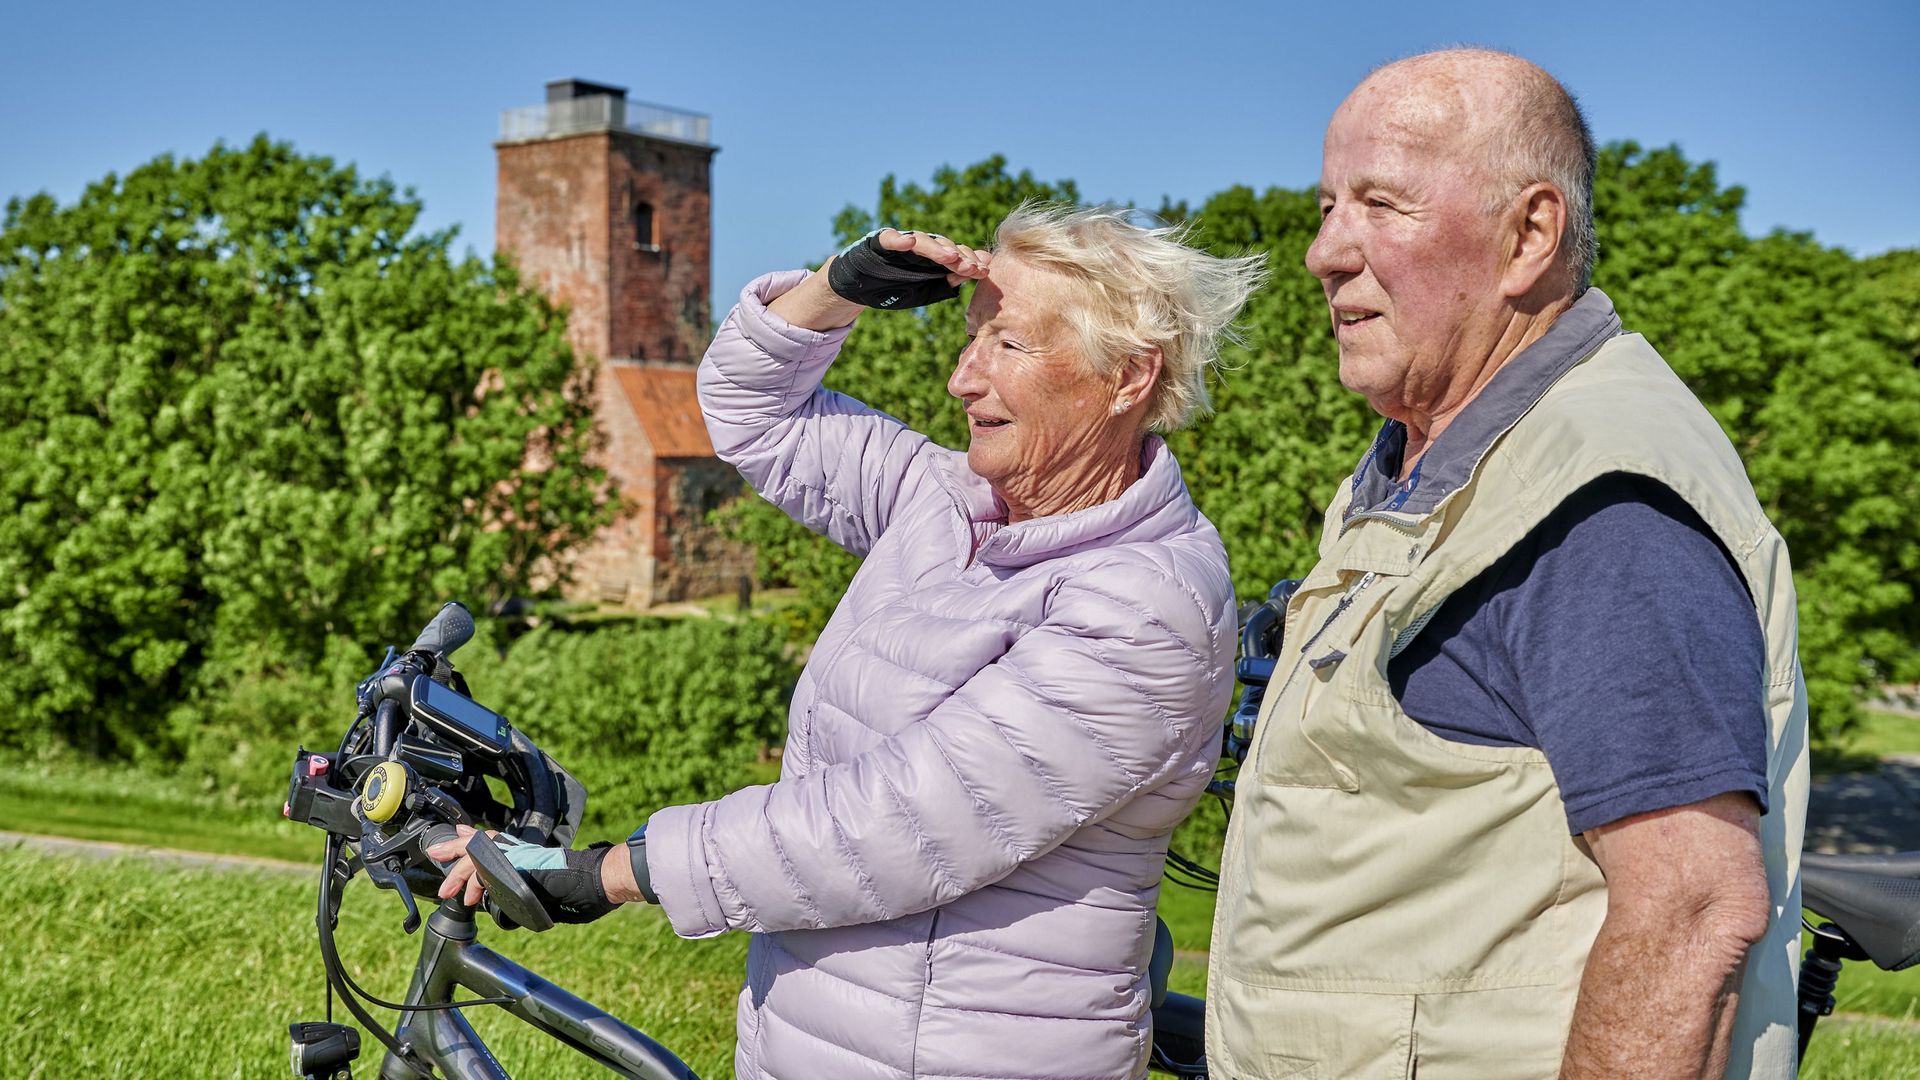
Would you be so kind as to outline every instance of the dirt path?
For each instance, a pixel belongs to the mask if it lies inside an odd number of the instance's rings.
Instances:
[[[1806,843],[1808,849],[1842,853],[1920,850],[1920,756],[1899,754],[1883,758],[1878,769],[1815,777],[1810,795]]]
[[[312,876],[318,865],[263,857],[201,852],[106,841],[84,840],[0,830],[0,847],[26,847],[58,854],[101,859],[124,858],[142,858],[162,863],[223,871],[256,870]]]

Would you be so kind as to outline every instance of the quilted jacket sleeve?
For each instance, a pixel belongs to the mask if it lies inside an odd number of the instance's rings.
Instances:
[[[1062,586],[1045,623],[1024,634],[999,660],[982,669],[931,714],[858,758],[707,803],[662,809],[648,822],[648,861],[653,884],[677,933],[694,938],[734,929],[769,931],[860,924],[923,911],[990,884],[1142,794],[1183,776],[1194,782],[1211,772],[1230,683],[1209,619],[1190,591],[1164,576],[1113,588],[1106,574]]]
[[[942,450],[892,417],[819,385],[851,328],[822,332],[792,326],[768,310],[767,304],[806,278],[806,270],[769,274],[750,283],[717,334],[698,370],[698,395],[706,424],[717,455],[737,468],[759,493],[799,522],[859,555],[869,551],[896,511],[925,490],[928,458]]]

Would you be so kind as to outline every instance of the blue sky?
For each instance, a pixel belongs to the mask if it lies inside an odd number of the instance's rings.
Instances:
[[[416,189],[429,227],[460,226],[459,247],[492,250],[493,140],[502,109],[540,102],[547,79],[579,77],[628,86],[633,97],[711,114],[715,160],[715,294],[724,303],[756,272],[819,258],[831,248],[830,219],[847,202],[871,206],[882,175],[924,179],[942,163],[965,165],[997,152],[1046,179],[1075,178],[1085,197],[1157,204],[1164,195],[1196,202],[1234,183],[1302,187],[1316,180],[1321,134],[1333,106],[1377,62],[1461,41],[1511,49],[1542,63],[1580,95],[1599,137],[1679,146],[1748,190],[1747,231],[1791,227],[1864,255],[1920,242],[1920,3],[1902,2],[1779,5],[1396,3],[900,3],[340,3],[8,4],[0,16],[7,57],[0,80],[0,199],[46,189],[65,202],[107,171],[124,171],[162,152],[197,156],[219,139],[240,143],[261,130]]]

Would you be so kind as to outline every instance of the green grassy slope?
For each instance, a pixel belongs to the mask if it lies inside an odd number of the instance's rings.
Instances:
[[[314,928],[314,882],[296,874],[171,869],[143,860],[90,860],[0,848],[0,1005],[0,1056],[6,1075],[61,1080],[71,1077],[274,1077],[287,1075],[287,1024],[323,1018],[323,984]],[[483,917],[483,942],[648,1031],[680,1052],[704,1078],[731,1076],[732,1004],[744,970],[744,937],[690,943],[675,938],[658,912],[638,909],[617,914],[589,928],[563,927],[543,935],[496,932]],[[343,959],[363,986],[384,997],[401,997],[420,941],[400,932],[400,900],[356,880],[343,908],[338,938]],[[496,1009],[470,1010],[477,1024],[514,1075],[558,1078],[608,1075]],[[378,1045],[366,1039],[361,1073],[377,1070]]]

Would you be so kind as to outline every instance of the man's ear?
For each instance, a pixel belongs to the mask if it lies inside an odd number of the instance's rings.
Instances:
[[[1163,364],[1162,352],[1159,346],[1151,346],[1130,356],[1121,370],[1119,380],[1115,390],[1115,402],[1128,402],[1127,412],[1142,407],[1149,399],[1159,380]]]
[[[1562,262],[1562,239],[1568,216],[1566,197],[1556,185],[1543,182],[1527,186],[1516,198],[1512,217],[1511,258],[1502,278],[1502,293],[1510,299],[1524,298],[1560,270]]]

